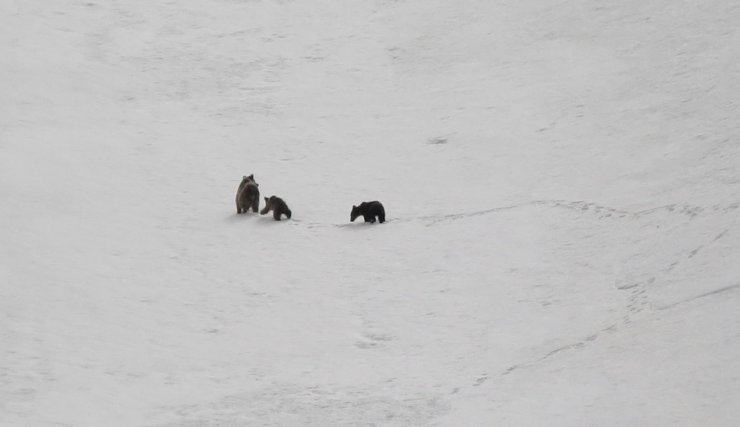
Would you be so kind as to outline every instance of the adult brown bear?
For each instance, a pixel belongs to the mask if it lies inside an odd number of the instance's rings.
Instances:
[[[237,214],[247,213],[250,207],[251,207],[254,213],[257,213],[259,209],[259,203],[260,195],[258,185],[254,180],[254,176],[253,174],[249,176],[244,176],[238,188],[236,196],[236,202]]]

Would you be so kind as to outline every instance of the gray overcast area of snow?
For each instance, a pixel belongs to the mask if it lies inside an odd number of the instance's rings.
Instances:
[[[500,0],[89,0],[77,1],[3,0],[0,9],[0,426],[737,426],[740,415],[740,4],[729,1],[623,0]],[[262,196],[278,195],[292,208],[292,218],[276,222],[271,215],[236,214],[235,197],[242,175],[254,174]],[[386,223],[349,222],[351,206],[375,199],[386,205]]]

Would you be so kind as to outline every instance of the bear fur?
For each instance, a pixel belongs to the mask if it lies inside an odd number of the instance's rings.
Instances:
[[[352,223],[358,216],[362,215],[365,222],[375,223],[377,217],[378,222],[381,223],[385,222],[385,211],[383,205],[378,201],[372,201],[370,202],[363,202],[358,206],[353,205],[350,219]]]
[[[259,207],[260,195],[258,185],[254,180],[254,176],[253,174],[249,176],[244,176],[238,188],[236,196],[236,202],[237,214],[247,213],[250,207],[254,213],[258,213]]]
[[[290,220],[292,213],[286,203],[282,199],[274,195],[268,198],[264,197],[266,205],[260,213],[264,215],[268,213],[272,210],[274,220],[280,221],[283,214]]]

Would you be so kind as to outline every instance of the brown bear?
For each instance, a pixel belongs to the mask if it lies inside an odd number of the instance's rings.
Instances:
[[[274,195],[268,198],[264,197],[266,205],[260,213],[264,215],[270,212],[272,209],[273,213],[273,217],[276,221],[280,221],[283,214],[290,220],[292,214],[286,203],[282,199]]]
[[[250,207],[251,207],[254,213],[257,213],[259,209],[259,201],[260,195],[258,185],[254,180],[254,176],[253,174],[249,176],[244,176],[238,188],[236,196],[236,202],[237,214],[247,213]]]
[[[385,211],[383,205],[378,201],[373,201],[369,202],[363,202],[358,206],[353,205],[350,218],[352,223],[358,216],[362,215],[365,222],[375,223],[377,217],[379,223],[385,222]]]

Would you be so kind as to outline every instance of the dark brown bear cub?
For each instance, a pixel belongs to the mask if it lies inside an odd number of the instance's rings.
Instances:
[[[364,202],[357,206],[353,205],[351,213],[351,221],[353,222],[358,216],[362,215],[365,222],[375,223],[376,219],[381,223],[385,222],[385,211],[383,205],[378,201],[372,201],[370,202]]]
[[[255,182],[253,174],[249,176],[244,176],[238,188],[236,199],[237,214],[247,213],[250,207],[251,207],[254,213],[257,213],[259,209],[259,197],[260,195],[257,182]]]
[[[267,214],[271,209],[273,212],[273,217],[276,221],[280,221],[283,214],[290,220],[292,214],[286,203],[282,199],[274,195],[269,198],[265,197],[266,206],[265,206],[260,213],[263,215]]]

